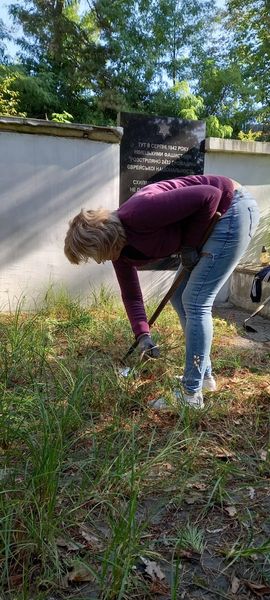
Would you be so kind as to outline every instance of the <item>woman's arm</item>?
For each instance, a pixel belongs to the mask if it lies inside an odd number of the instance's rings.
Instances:
[[[149,327],[145,311],[143,299],[139,280],[136,267],[127,263],[122,257],[113,262],[114,269],[120,286],[121,294],[124,305],[133,331],[136,337],[144,333],[149,333]]]

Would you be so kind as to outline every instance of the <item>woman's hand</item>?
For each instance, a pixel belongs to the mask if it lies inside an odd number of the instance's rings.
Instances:
[[[138,347],[142,357],[144,356],[147,358],[159,358],[160,356],[160,352],[158,347],[153,341],[149,333],[145,333],[140,335],[137,339],[138,343]]]
[[[182,266],[186,271],[191,272],[195,266],[198,262],[200,258],[196,248],[195,248],[188,246],[183,246],[180,252]]]

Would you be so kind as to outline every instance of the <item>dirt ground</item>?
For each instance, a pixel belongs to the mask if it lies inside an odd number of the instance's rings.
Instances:
[[[66,433],[65,444],[68,451],[62,460],[59,480],[51,536],[57,550],[51,557],[51,548],[38,531],[36,535],[43,551],[33,544],[32,522],[40,524],[39,512],[28,520],[28,506],[32,509],[32,496],[27,496],[30,486],[24,475],[28,437],[16,438],[17,420],[13,428],[8,457],[16,466],[15,493],[12,506],[18,516],[10,533],[13,541],[8,543],[14,556],[10,562],[9,590],[0,595],[0,600],[168,600],[270,600],[270,456],[269,433],[270,375],[270,321],[258,315],[249,321],[256,332],[247,332],[242,326],[249,313],[228,304],[214,308],[216,333],[214,343],[214,364],[219,388],[217,394],[206,393],[206,411],[156,411],[146,404],[168,385],[169,377],[175,374],[180,355],[179,342],[175,343],[175,323],[168,319],[158,326],[174,360],[154,361],[136,377],[119,383],[103,349],[106,341],[118,357],[124,354],[122,335],[114,342],[119,320],[111,318],[111,309],[99,309],[96,321],[86,313],[73,313],[73,330],[70,326],[71,315],[51,318],[50,325],[56,330],[52,348],[61,361],[67,352],[66,365],[93,365],[93,375],[88,384],[83,378],[85,398],[78,410],[81,421]],[[21,358],[19,380],[17,366],[15,377],[9,379],[8,399],[14,412],[18,411],[19,385],[31,390],[32,379],[28,382],[28,360],[26,370]],[[124,569],[131,567],[124,556],[135,548],[128,591],[111,592],[111,582],[126,577]],[[130,500],[130,472],[136,474],[140,487],[133,505]],[[31,422],[27,404],[25,413],[32,437],[38,428],[39,412]],[[30,591],[16,588],[22,585],[30,563]],[[99,575],[108,563],[110,568],[101,583],[92,575],[93,568]],[[62,388],[69,399],[65,377],[57,399],[62,408]],[[58,557],[57,570],[51,566],[54,555]],[[51,415],[55,418],[55,396]],[[108,328],[110,338],[101,336]],[[25,488],[24,505],[21,501],[24,484]],[[6,492],[13,493],[13,483]]]
[[[243,326],[243,321],[251,315],[248,312],[236,307],[229,303],[225,304],[214,308],[213,315],[224,319],[230,323],[235,323],[239,331],[239,336],[234,341],[243,347],[260,347],[266,345],[266,349],[270,347],[270,320],[262,317],[259,314],[249,320],[247,324],[252,326],[252,328],[256,329],[256,333],[252,333],[245,330]],[[256,309],[259,305],[254,305],[254,312]]]

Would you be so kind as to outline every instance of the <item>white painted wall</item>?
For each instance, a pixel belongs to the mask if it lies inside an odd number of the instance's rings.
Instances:
[[[21,295],[27,296],[27,306],[39,303],[50,285],[55,284],[66,287],[72,294],[84,295],[89,293],[90,289],[112,279],[110,264],[101,269],[96,265],[77,267],[70,265],[63,253],[63,243],[69,220],[83,207],[118,206],[119,145],[79,139],[15,133],[0,133],[0,178],[1,182],[0,201],[0,309],[5,310],[10,302],[13,309]]]
[[[250,191],[257,201],[260,209],[261,218],[259,227],[247,251],[243,257],[240,263],[258,263],[259,258],[262,245],[266,245],[270,250],[270,143],[250,142],[243,142],[236,140],[223,140],[214,138],[210,138],[206,143],[205,168],[205,173],[209,173],[222,175],[230,177],[238,181]]]
[[[257,201],[260,211],[260,224],[252,241],[240,262],[242,264],[257,264],[259,269],[259,258],[262,245],[267,246],[270,250],[270,144],[257,142],[242,142],[238,140],[224,140],[216,138],[211,138],[206,141],[205,165],[204,172],[209,173],[227,176],[238,181],[251,192]],[[230,280],[228,280],[223,287],[216,299],[216,303],[226,302],[230,295]]]
[[[118,207],[119,193],[119,144],[86,139],[1,131],[0,127],[0,310],[14,309],[19,299],[26,296],[25,308],[39,306],[50,286],[67,289],[73,296],[81,298],[87,303],[92,290],[96,290],[103,284],[119,291],[113,269],[110,263],[100,266],[91,263],[77,267],[70,265],[63,253],[64,240],[69,221],[82,207],[93,208],[103,206],[113,209]],[[248,257],[255,260],[262,242],[269,246],[266,237],[269,233],[270,193],[270,154],[244,154],[232,152],[225,148],[218,152],[209,148],[205,158],[205,172],[228,175],[247,185],[258,199],[263,216],[263,224]],[[172,272],[145,272],[139,274],[145,299],[164,296],[174,276]],[[227,299],[229,291],[227,283],[217,298],[222,302]]]
[[[102,206],[112,209],[119,207],[119,145],[81,139],[9,132],[0,132],[0,311],[14,310],[18,302],[24,297],[24,307],[30,309],[37,307],[41,304],[47,291],[50,287],[66,289],[72,296],[79,297],[87,303],[92,291],[97,289],[103,284],[115,291],[120,291],[111,263],[99,266],[92,262],[86,265],[72,266],[63,254],[63,246],[69,220],[82,208],[95,208]],[[158,289],[158,294],[164,294],[169,284],[171,273],[144,272],[141,277],[143,289],[146,300],[153,296],[154,291]]]

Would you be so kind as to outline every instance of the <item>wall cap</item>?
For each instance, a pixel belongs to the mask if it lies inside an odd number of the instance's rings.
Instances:
[[[241,263],[237,265],[234,271],[235,272],[243,273],[245,274],[249,274],[253,275],[253,276],[263,268],[262,265],[253,263]]]
[[[205,152],[222,152],[254,154],[262,154],[266,155],[270,154],[270,142],[246,141],[239,140],[235,139],[229,139],[210,137],[205,139]]]
[[[38,119],[0,116],[0,134],[3,132],[11,132],[32,134],[47,135],[61,137],[86,139],[92,141],[96,141],[108,143],[120,143],[123,133],[123,129],[120,127],[105,127],[85,124],[71,123],[73,124],[63,123],[59,123]]]

